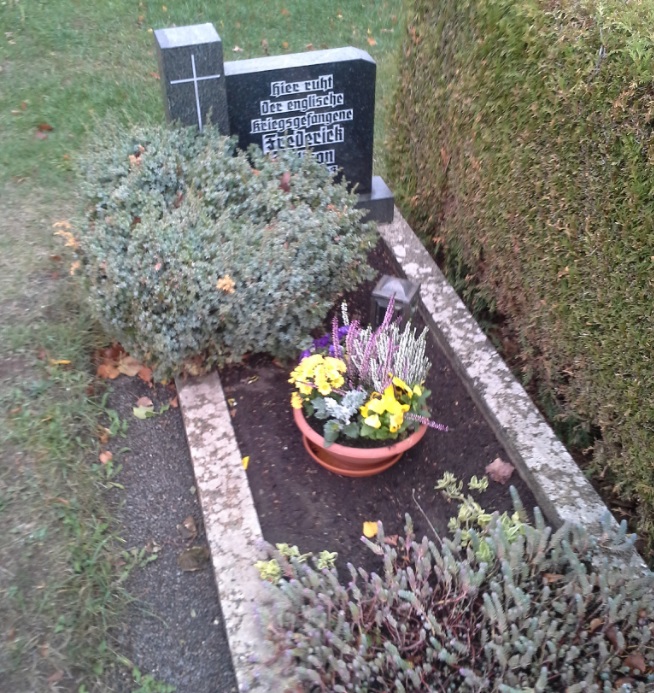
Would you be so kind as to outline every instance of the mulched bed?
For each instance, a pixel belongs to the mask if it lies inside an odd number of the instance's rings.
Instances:
[[[306,452],[292,417],[288,373],[293,364],[283,367],[266,357],[254,357],[245,364],[224,369],[220,374],[226,398],[230,401],[234,427],[241,454],[250,458],[247,474],[265,539],[272,543],[283,542],[298,546],[302,552],[338,551],[340,571],[347,562],[370,569],[379,569],[379,561],[361,541],[363,521],[382,520],[387,536],[403,532],[406,512],[412,516],[417,535],[432,534],[429,523],[442,535],[446,535],[448,519],[457,513],[456,503],[448,502],[434,486],[447,470],[466,483],[474,475],[483,476],[485,467],[498,456],[508,462],[508,456],[435,341],[429,337],[427,354],[433,364],[426,385],[433,392],[429,402],[433,420],[446,424],[451,430],[445,433],[430,429],[421,442],[388,471],[370,478],[352,479],[332,474],[315,463]],[[472,494],[488,512],[513,510],[508,486],[491,481],[487,492]],[[351,317],[367,322],[374,279],[345,297]],[[381,241],[368,258],[377,274],[397,274],[390,255]],[[534,497],[516,471],[511,479],[527,509],[535,507]],[[419,316],[413,323],[420,325]]]

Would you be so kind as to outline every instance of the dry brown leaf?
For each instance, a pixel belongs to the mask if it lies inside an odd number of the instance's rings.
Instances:
[[[596,618],[592,619],[589,625],[589,631],[591,634],[593,633],[602,626],[604,622],[603,619],[599,618]]]
[[[177,395],[169,400],[169,403],[170,407],[174,408],[178,408],[179,407],[179,403]]]
[[[112,380],[116,378],[121,374],[117,367],[111,364],[107,363],[102,363],[98,368],[96,373],[99,378],[108,379]]]
[[[57,683],[62,680],[64,676],[64,672],[60,670],[57,670],[47,678],[48,683],[53,684]]]
[[[624,659],[623,665],[633,670],[636,669],[642,674],[646,672],[647,666],[644,657],[638,653],[633,653],[628,656]]]
[[[184,520],[177,528],[182,537],[186,540],[193,541],[196,537],[198,532],[196,524],[192,516],[187,516]]]
[[[99,460],[102,464],[106,464],[109,462],[113,459],[113,454],[109,451],[105,451],[99,454]]]
[[[121,357],[118,363],[118,368],[119,372],[126,375],[130,377],[136,376],[142,368],[142,364],[132,357],[126,355]]]
[[[137,401],[136,404],[137,407],[144,407],[149,408],[154,406],[154,405],[151,399],[145,396],[141,396]]]
[[[140,379],[147,383],[151,385],[153,377],[153,372],[150,368],[146,366],[142,366],[138,372],[137,375]]]
[[[200,571],[208,565],[210,554],[207,547],[196,546],[185,550],[177,557],[177,563],[181,570],[188,572]]]
[[[370,46],[375,46],[377,43],[375,39],[371,36],[369,36],[368,38],[367,36],[367,41]]]
[[[109,429],[105,427],[100,426],[98,429],[98,439],[101,445],[105,444],[109,441],[111,433]]]
[[[53,131],[54,128],[49,124],[45,122],[41,122],[37,127],[37,130],[41,132],[48,132]]]
[[[281,43],[283,49],[286,50],[289,48],[289,43],[287,41],[283,41],[282,44]]]
[[[286,8],[282,8],[281,11],[282,16],[288,16],[290,15],[290,11]]]
[[[389,535],[391,536],[386,536],[384,539],[384,543],[391,546],[397,546],[399,537],[399,535]]]
[[[485,472],[493,481],[504,484],[509,480],[514,470],[514,465],[504,461],[500,458],[496,458],[493,462],[486,466]]]

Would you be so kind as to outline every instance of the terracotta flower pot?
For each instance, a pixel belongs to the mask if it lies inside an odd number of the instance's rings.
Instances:
[[[428,426],[422,425],[413,433],[403,440],[382,447],[368,448],[358,448],[335,443],[325,449],[323,436],[312,429],[305,419],[302,409],[293,409],[294,419],[303,436],[303,443],[310,456],[319,464],[330,471],[337,474],[350,477],[364,477],[378,474],[386,470],[396,463],[406,451],[418,443],[423,438]]]

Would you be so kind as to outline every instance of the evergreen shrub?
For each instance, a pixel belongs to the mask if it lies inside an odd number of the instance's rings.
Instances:
[[[619,0],[410,0],[389,148],[389,174],[406,217],[436,256],[441,258],[451,281],[474,309],[495,309],[502,317],[518,369],[560,435],[590,458],[596,471],[638,521],[638,531],[654,555],[654,304],[654,127],[654,67],[654,4]]]
[[[271,548],[278,570],[273,576],[278,600],[268,626],[269,638],[308,690],[335,693],[412,692],[503,693],[564,691],[568,693],[650,691],[654,681],[654,575],[627,570],[614,556],[628,557],[633,547],[623,528],[607,524],[601,544],[577,526],[565,526],[553,533],[536,509],[534,526],[523,524],[518,535],[509,535],[497,515],[482,532],[458,530],[452,540],[416,540],[409,515],[404,538],[386,540],[381,526],[375,543],[363,539],[383,562],[383,574],[369,573],[349,565],[350,583],[342,585],[335,569],[322,569]]]
[[[280,358],[294,355],[301,340],[320,324],[339,295],[369,276],[366,255],[372,241],[370,226],[360,224],[362,213],[354,208],[357,199],[310,156],[281,155],[273,159],[254,149],[248,155],[235,151],[234,143],[208,127],[200,134],[194,128],[178,129],[162,127],[129,131],[109,130],[83,162],[84,192],[88,207],[78,245],[82,270],[94,312],[109,334],[131,354],[155,368],[155,375],[163,379],[184,370],[195,373],[239,359],[249,352],[266,352]]]

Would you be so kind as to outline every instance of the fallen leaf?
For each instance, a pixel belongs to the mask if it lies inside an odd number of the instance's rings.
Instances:
[[[514,470],[514,466],[510,463],[506,462],[499,458],[496,458],[493,462],[486,466],[485,472],[493,481],[504,484],[509,480]]]
[[[143,420],[154,417],[155,415],[154,410],[153,412],[153,407],[133,407],[133,415],[137,418]]]
[[[140,379],[151,385],[153,377],[153,373],[151,369],[146,366],[142,366],[138,372],[137,375]]]
[[[154,407],[153,403],[151,399],[145,396],[143,396],[138,399],[136,403],[137,407],[152,408]]]
[[[113,458],[113,454],[109,451],[103,451],[99,456],[99,460],[102,464],[106,464],[112,460]]]
[[[119,372],[126,375],[130,377],[136,376],[142,368],[142,364],[132,357],[126,355],[121,357],[118,363],[118,368]]]
[[[50,365],[70,365],[71,361],[67,359],[50,359],[49,361]]]
[[[208,565],[210,554],[207,547],[191,547],[180,554],[177,559],[177,563],[180,569],[186,572],[192,572],[201,570]]]
[[[619,650],[618,635],[617,630],[615,626],[611,626],[605,630],[605,635],[607,639],[608,639],[616,650]]]
[[[39,647],[39,653],[41,657],[47,657],[49,653],[49,644],[47,643],[42,643]]]
[[[603,619],[599,618],[595,618],[593,619],[592,619],[589,625],[589,631],[592,635],[596,630],[602,626],[604,622]]]
[[[229,275],[225,275],[225,276],[218,279],[216,284],[216,288],[226,293],[230,294],[234,293],[235,289],[235,283]]]
[[[108,428],[100,426],[98,429],[98,439],[101,445],[105,444],[109,441],[111,434],[110,430]]]
[[[244,470],[247,470],[249,465],[250,457],[248,456],[246,456],[242,458],[242,465]]]
[[[378,525],[377,521],[365,521],[363,524],[363,532],[364,536],[370,539],[376,536],[378,532]]]
[[[232,50],[234,52],[243,52],[243,49],[237,45],[236,44]]]
[[[162,5],[162,11],[167,13],[168,9],[166,5]]]
[[[57,671],[50,675],[47,679],[48,683],[53,684],[57,683],[62,680],[64,676],[64,672],[60,670],[57,670]]]
[[[153,78],[157,80],[159,80],[160,79],[160,75],[156,72],[150,72],[149,75]]]
[[[69,271],[70,276],[73,276],[81,266],[81,263],[78,259],[71,264]]]
[[[647,666],[644,658],[641,654],[637,653],[633,653],[626,657],[623,663],[625,666],[633,670],[637,669],[641,674],[645,673]]]
[[[49,132],[53,131],[54,128],[50,125],[48,123],[42,122],[37,126],[37,130],[41,132]]]
[[[281,43],[283,49],[286,50],[289,48],[289,43],[287,41],[283,41],[282,44]]]
[[[193,517],[188,515],[181,524],[176,527],[184,539],[191,541],[195,539],[198,533],[197,527]]]
[[[99,378],[112,380],[116,378],[120,375],[120,372],[116,366],[106,363],[102,363],[98,368],[96,374]]]
[[[397,546],[399,537],[399,535],[389,535],[391,536],[386,536],[384,539],[384,543],[391,546]]]
[[[258,375],[254,375],[247,378],[247,384],[252,384],[260,379]]]
[[[269,46],[267,39],[263,38],[261,42],[261,46],[263,50],[266,55],[268,54]]]
[[[375,46],[377,43],[375,39],[371,36],[369,36],[368,38],[367,36],[367,41],[370,46]]]
[[[305,50],[310,51],[312,51],[314,48],[313,44],[311,43],[305,45]]]
[[[282,16],[288,16],[290,15],[290,11],[286,8],[282,8],[281,11]]]
[[[175,397],[170,399],[169,402],[169,406],[173,408],[178,408],[179,406],[178,398],[176,395]]]

